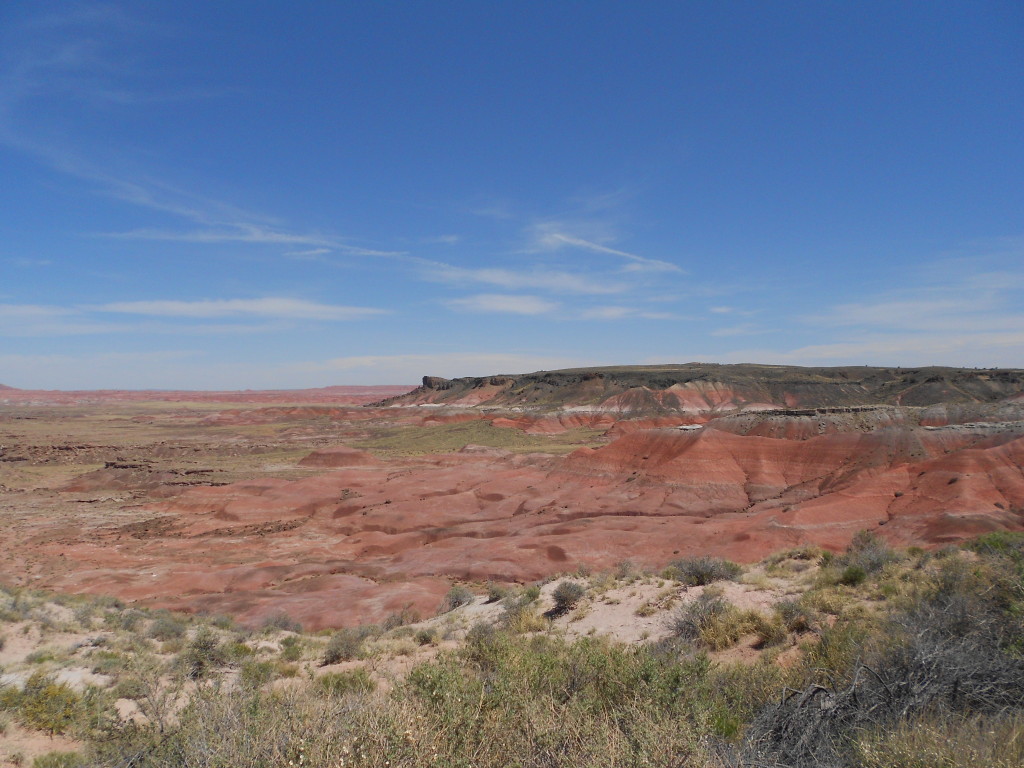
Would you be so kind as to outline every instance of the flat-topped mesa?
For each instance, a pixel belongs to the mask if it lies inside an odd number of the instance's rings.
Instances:
[[[422,380],[422,389],[431,390],[443,390],[452,388],[453,382],[449,379],[432,376],[424,376]]]
[[[526,374],[447,379],[427,375],[417,390],[373,404],[386,406],[425,405],[479,406],[545,411],[572,410],[633,414],[724,413],[745,410],[782,410],[805,416],[818,409],[869,408],[879,406],[928,406],[944,403],[992,403],[1009,398],[1024,398],[1024,369],[891,368],[856,366],[824,368],[738,364],[689,363],[653,366],[627,366],[535,372]]]

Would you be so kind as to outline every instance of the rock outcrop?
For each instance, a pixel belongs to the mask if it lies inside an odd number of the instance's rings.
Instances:
[[[437,404],[519,408],[585,410],[624,414],[723,412],[742,409],[843,407],[882,404],[912,406],[992,402],[1024,394],[1024,369],[893,368],[861,367],[809,368],[782,366],[690,363],[681,365],[615,367],[541,372],[511,376],[448,379],[426,376],[420,389],[382,401],[379,405],[410,405]]]

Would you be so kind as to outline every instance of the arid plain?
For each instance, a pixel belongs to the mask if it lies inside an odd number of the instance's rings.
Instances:
[[[610,567],[625,561],[656,569],[678,556],[710,554],[748,563],[805,543],[841,550],[859,529],[873,530],[894,545],[933,548],[991,531],[1024,529],[1024,372],[945,369],[805,369],[765,366],[690,366],[600,369],[449,381],[428,377],[421,386],[226,393],[0,391],[0,524],[4,529],[0,581],[13,585],[109,595],[149,605],[232,616],[253,626],[282,613],[312,629],[371,622],[407,608],[432,616],[453,582],[530,582],[557,574]]]

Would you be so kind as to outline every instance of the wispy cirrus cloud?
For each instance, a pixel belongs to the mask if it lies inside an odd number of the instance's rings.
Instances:
[[[559,221],[536,222],[530,229],[532,248],[543,251],[555,251],[567,248],[574,248],[596,253],[614,256],[624,259],[628,262],[622,269],[629,272],[668,272],[683,273],[679,266],[665,261],[644,257],[606,244],[610,237],[600,234],[600,229],[594,225]],[[583,237],[574,230],[581,229],[593,229],[595,233],[588,238]]]
[[[13,337],[75,336],[106,333],[115,333],[127,329],[115,323],[100,321],[85,315],[76,309],[48,305],[0,304],[0,336]]]
[[[500,313],[524,315],[541,315],[549,313],[557,309],[559,304],[531,295],[480,294],[444,302],[449,307],[455,310],[479,313]]]
[[[559,293],[592,294],[596,295],[617,293],[626,290],[627,286],[620,281],[596,278],[571,272],[538,268],[523,270],[514,270],[503,268],[464,268],[442,263],[422,261],[423,267],[423,276],[429,280],[457,285],[474,284],[492,285],[511,290],[536,289]]]
[[[944,280],[887,293],[858,302],[839,304],[827,312],[802,318],[807,323],[849,329],[883,329],[887,331],[954,332],[973,331],[1011,331],[1024,330],[1024,312],[1020,301],[1024,292],[1024,271],[1002,270],[977,274],[953,275]]]
[[[295,233],[247,222],[225,222],[216,227],[196,230],[137,229],[118,232],[95,233],[96,236],[126,240],[149,240],[215,244],[230,243],[242,243],[266,245],[316,246],[300,254],[305,256],[330,253],[336,251],[351,255],[370,256],[399,256],[404,252],[372,249],[352,245],[341,239],[317,234]]]
[[[710,335],[714,337],[730,337],[739,336],[760,335],[770,333],[772,329],[762,327],[752,323],[743,323],[738,325],[720,328],[711,331]]]
[[[46,337],[147,332],[217,334],[246,333],[272,330],[283,321],[330,322],[354,321],[388,314],[386,310],[376,308],[327,304],[290,298],[271,297],[254,299],[221,299],[194,301],[163,300],[116,302],[98,305],[59,306],[28,304],[0,304],[0,337]],[[225,319],[232,322],[216,324],[193,323],[188,321]],[[112,315],[134,316],[132,322],[117,322]],[[140,324],[139,317],[159,319],[167,322]]]
[[[617,256],[627,259],[630,263],[623,268],[627,271],[646,272],[683,272],[681,268],[674,264],[660,260],[647,258],[632,253],[609,247],[567,234],[559,233],[551,233],[546,237],[546,241],[554,245],[554,247],[569,246],[595,252]]]
[[[324,247],[285,252],[284,255],[298,259],[315,259],[318,257],[331,253],[331,249]]]
[[[442,235],[432,236],[421,238],[420,242],[427,244],[444,245],[455,245],[459,243],[463,240],[463,236],[456,234],[446,234]]]
[[[841,303],[824,312],[793,318],[796,328],[829,329],[830,341],[788,348],[778,346],[729,352],[722,358],[730,361],[777,362],[810,365],[868,364],[912,366],[933,365],[997,367],[1024,367],[1024,269],[1013,265],[979,272],[979,265],[992,261],[1020,265],[1023,254],[1019,242],[1011,252],[1000,252],[997,259],[989,259],[983,251],[971,258],[954,259],[925,265],[918,280],[903,288],[890,290],[852,302]]]
[[[0,48],[6,48],[6,56],[0,59],[0,143],[21,153],[62,174],[86,183],[91,193],[115,199],[136,208],[167,214],[171,221],[164,227],[139,227],[96,233],[91,236],[130,240],[225,244],[296,246],[353,256],[396,256],[403,252],[364,246],[340,235],[296,230],[270,217],[182,189],[156,174],[137,171],[138,159],[126,148],[111,149],[109,144],[87,146],[83,139],[72,140],[64,126],[49,124],[41,116],[53,110],[38,109],[36,105],[51,103],[74,104],[95,111],[172,101],[207,99],[226,91],[204,84],[165,86],[161,74],[147,68],[138,47],[146,35],[166,36],[174,32],[143,21],[115,5],[100,4],[33,16],[0,36]]]
[[[746,362],[772,364],[817,365],[862,365],[921,366],[942,365],[956,367],[1024,367],[1024,331],[1013,332],[942,334],[874,334],[832,343],[807,345],[789,349],[776,347],[751,348],[712,355],[705,355],[705,359],[717,359],[723,362]]]
[[[195,318],[252,317],[304,320],[344,321],[386,314],[386,310],[376,308],[332,305],[290,298],[269,297],[254,299],[225,299],[190,301],[163,300],[118,302],[91,307],[98,312],[116,313],[162,317]]]
[[[682,318],[674,313],[666,312],[654,312],[626,306],[602,306],[584,310],[581,314],[581,318],[591,320],[617,320],[633,318],[655,320],[676,320]]]

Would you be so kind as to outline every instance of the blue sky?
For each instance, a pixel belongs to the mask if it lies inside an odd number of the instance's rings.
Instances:
[[[458,376],[587,365],[702,361],[810,364],[1024,366],[1024,6],[1018,2],[391,2],[245,2],[61,3],[12,1],[0,6],[0,383],[27,388],[255,388],[414,382],[423,374]]]

